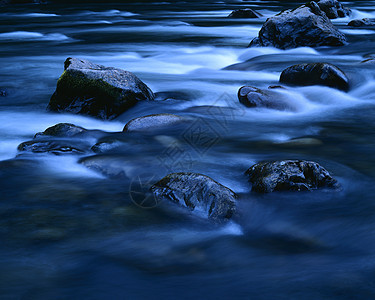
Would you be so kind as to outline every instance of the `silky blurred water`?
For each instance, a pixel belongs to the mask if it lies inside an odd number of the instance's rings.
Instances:
[[[297,2],[271,1],[235,1],[141,2],[133,3],[18,5],[0,7],[0,89],[7,93],[0,98],[0,238],[0,298],[5,299],[143,299],[187,298],[225,299],[232,298],[259,299],[366,299],[375,298],[375,189],[375,64],[360,64],[366,55],[374,54],[375,28],[351,28],[346,25],[352,18],[375,17],[375,1],[342,2],[353,9],[352,16],[332,21],[348,36],[348,45],[338,48],[300,48],[289,50],[270,48],[246,48],[265,20],[283,9],[298,6]],[[67,57],[78,57],[133,72],[155,92],[160,100],[153,103],[140,103],[113,121],[102,121],[88,117],[47,112],[46,108]],[[144,135],[134,135],[121,142],[122,151],[101,156],[127,176],[110,176],[87,168],[78,162],[96,154],[62,155],[17,152],[17,146],[48,127],[61,122],[71,123],[93,130],[83,138],[72,142],[90,145],[116,137],[128,120],[153,113],[173,113],[193,119],[189,126],[170,128]],[[239,194],[237,218],[228,225],[214,225],[205,219],[168,203],[143,207],[132,194],[139,171],[151,174],[154,181],[172,172],[187,171],[206,174]],[[317,191],[309,193],[274,193],[265,195],[253,194],[244,172],[255,162],[274,159],[305,159],[319,162],[337,178],[342,187],[341,192]],[[245,108],[237,101],[237,89],[245,84],[263,88],[277,84],[281,71],[291,65],[302,62],[330,62],[341,68],[349,76],[351,87],[348,93],[321,86],[293,87],[272,90],[291,108],[287,111]],[[264,14],[260,19],[226,19],[231,10],[248,6]],[[194,140],[194,134],[203,128],[202,141]]]

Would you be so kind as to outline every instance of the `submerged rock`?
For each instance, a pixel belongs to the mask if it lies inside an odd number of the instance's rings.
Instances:
[[[159,127],[169,126],[177,123],[184,122],[185,118],[176,115],[164,113],[165,114],[154,114],[136,118],[131,120],[127,123],[123,129],[124,133],[125,132],[146,131],[161,128]]]
[[[321,0],[317,2],[317,3],[320,8],[327,16],[330,19],[342,18],[350,15],[351,11],[350,9],[342,5],[339,1],[335,0]]]
[[[312,1],[293,10],[286,10],[268,19],[263,25],[257,37],[251,41],[250,46],[272,46],[278,48],[285,49],[305,46],[309,47],[328,46],[343,46],[346,42],[346,37],[335,27],[316,3]]]
[[[65,70],[58,81],[56,90],[52,96],[48,108],[50,111],[67,112],[92,116],[103,119],[111,119],[115,118],[134,105],[139,101],[146,100],[154,100],[154,93],[137,77],[133,73],[119,69],[95,64],[89,61],[75,58],[68,58],[64,64]]]
[[[50,153],[58,155],[65,154],[80,154],[84,153],[89,150],[89,145],[83,142],[75,142],[67,140],[34,140],[30,141],[24,142],[19,145],[17,149],[22,152],[45,153]]]
[[[214,221],[222,221],[230,219],[235,212],[237,195],[232,190],[218,183],[209,177],[201,174],[193,173],[172,173],[153,185],[151,189],[158,201],[167,200],[177,203],[196,212],[203,212],[210,219]]]
[[[262,16],[263,15],[249,8],[244,8],[246,9],[238,9],[231,12],[228,16],[228,18],[258,18]]]
[[[338,188],[339,186],[336,179],[331,176],[328,171],[315,162],[299,160],[286,160],[282,161],[263,162],[253,165],[244,173],[249,176],[249,180],[252,184],[252,190],[261,193],[266,193],[276,191],[308,191],[319,188]]]
[[[87,132],[87,129],[84,128],[73,124],[67,123],[59,123],[55,125],[48,128],[43,132],[40,132],[35,135],[35,137],[45,136],[64,137],[72,137],[78,135],[82,133]]]
[[[357,27],[375,26],[375,18],[365,18],[361,19],[357,19],[353,20],[348,23],[348,26]]]
[[[307,63],[305,64],[300,64],[294,65],[285,69],[281,74],[280,78],[280,82],[288,84],[305,86],[308,85],[322,85],[327,86],[345,91],[349,90],[349,81],[344,72],[337,67],[331,64],[325,63]]]
[[[250,108],[255,107],[262,107],[280,110],[295,110],[287,101],[282,99],[280,95],[275,92],[271,90],[265,90],[259,89],[255,87],[249,86],[244,86],[239,89],[238,96],[239,102],[246,106]]]

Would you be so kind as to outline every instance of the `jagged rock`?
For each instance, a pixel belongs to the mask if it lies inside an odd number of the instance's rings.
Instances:
[[[176,115],[164,113],[165,114],[154,114],[136,118],[133,119],[128,122],[123,129],[124,133],[125,132],[146,131],[160,128],[165,126],[169,126],[177,123],[184,122],[185,118]]]
[[[268,18],[259,32],[258,37],[252,40],[249,46],[272,46],[278,48],[285,49],[306,46],[310,47],[327,46],[343,46],[346,42],[346,37],[335,27],[316,3],[312,1],[293,10],[286,10],[272,17]]]
[[[299,160],[286,160],[282,161],[263,162],[253,165],[244,173],[249,176],[249,180],[252,184],[252,191],[262,193],[266,193],[276,191],[308,191],[319,188],[338,188],[339,186],[336,179],[331,176],[328,171],[315,162]]]
[[[75,58],[68,58],[64,64],[65,70],[58,81],[56,90],[52,96],[48,108],[50,111],[67,112],[92,116],[103,119],[111,119],[115,118],[139,101],[148,100],[154,100],[154,93],[137,77],[133,73],[119,69],[95,64],[89,61]]]
[[[269,90],[265,90],[259,89],[255,87],[249,86],[242,86],[238,91],[238,96],[239,102],[249,108],[254,107],[262,107],[274,109],[279,110],[294,110],[294,109],[287,100],[282,98],[280,95],[273,91],[273,89]]]
[[[55,125],[48,128],[43,132],[40,132],[36,134],[34,138],[44,136],[65,137],[72,137],[88,131],[85,128],[68,123],[59,123]]]
[[[345,17],[349,15],[350,15],[351,11],[350,9],[342,5],[339,1],[335,0],[321,0],[317,2],[317,3],[321,10],[326,14],[329,19],[333,19]]]
[[[280,78],[280,82],[288,84],[305,86],[308,85],[323,85],[339,89],[345,91],[349,90],[349,81],[344,72],[337,67],[331,64],[325,63],[307,63],[305,64],[300,64],[294,65],[285,69],[281,74]]]
[[[249,8],[244,8],[246,9],[238,9],[231,12],[228,16],[228,18],[258,18],[262,16],[263,15]]]
[[[224,221],[230,219],[235,212],[236,204],[236,194],[228,188],[218,183],[209,177],[201,174],[193,173],[172,173],[153,185],[151,189],[158,201],[166,200],[174,202],[191,210],[197,212],[203,212],[210,219],[214,221]]]
[[[375,18],[365,18],[361,19],[357,19],[353,20],[348,23],[348,26],[357,27],[375,26]]]

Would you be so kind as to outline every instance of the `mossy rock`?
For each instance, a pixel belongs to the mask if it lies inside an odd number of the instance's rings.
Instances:
[[[59,112],[68,112],[77,114],[88,115],[103,119],[114,119],[139,101],[150,100],[154,100],[154,94],[140,79],[130,72],[118,69],[95,64],[89,61],[75,58],[69,58],[64,62],[65,70],[58,81],[56,90],[52,96],[48,106],[48,110]]]

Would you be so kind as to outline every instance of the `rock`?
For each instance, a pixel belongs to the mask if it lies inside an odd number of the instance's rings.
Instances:
[[[339,1],[335,0],[321,0],[317,2],[317,3],[320,8],[327,16],[330,19],[342,18],[350,15],[351,11],[350,9],[342,5]]]
[[[259,32],[258,37],[252,40],[249,46],[272,46],[277,48],[286,49],[298,47],[339,46],[346,44],[346,37],[335,27],[314,1],[292,10],[286,10],[272,17],[268,18]]]
[[[228,18],[258,18],[262,16],[263,15],[249,8],[244,8],[246,9],[238,9],[231,12],[228,16]]]
[[[171,114],[163,113],[165,114],[154,114],[136,118],[131,120],[127,123],[123,129],[124,133],[125,132],[146,131],[155,129],[159,129],[160,127],[169,126],[183,121],[186,119],[179,116]]]
[[[364,18],[362,19],[357,19],[353,20],[348,23],[348,26],[357,27],[374,26],[375,26],[375,18]]]
[[[287,68],[281,73],[280,80],[281,83],[304,86],[309,85],[322,85],[327,86],[345,91],[348,91],[349,87],[349,81],[344,72],[337,67],[331,64],[325,63],[308,63],[304,64],[298,64]]]
[[[214,221],[224,221],[230,219],[235,212],[237,195],[233,191],[204,175],[195,173],[172,173],[153,185],[151,189],[158,201],[167,200],[177,203],[196,212],[202,212],[210,219]]]
[[[0,97],[6,97],[7,95],[7,93],[5,89],[0,89]]]
[[[322,167],[317,163],[309,161],[297,160],[283,160],[285,161],[262,162],[254,165],[247,170],[245,174],[249,176],[249,180],[252,184],[252,191],[262,193],[266,193],[276,191],[311,191],[312,189],[323,188],[338,188],[339,186],[336,180]]]
[[[85,128],[68,123],[59,123],[55,125],[48,128],[43,132],[40,132],[36,134],[34,138],[42,136],[66,137],[72,137],[88,131]]]
[[[368,58],[360,62],[363,64],[366,64],[371,65],[375,64],[375,58]]]
[[[88,151],[89,147],[86,143],[82,142],[74,142],[67,140],[33,140],[31,141],[24,142],[19,145],[17,149],[22,152],[45,153],[51,153],[56,155],[67,154],[80,154],[84,153]]]
[[[73,113],[93,116],[102,119],[111,119],[115,118],[134,105],[139,101],[146,100],[154,100],[154,94],[140,79],[130,72],[118,69],[95,64],[89,61],[75,58],[68,58],[64,64],[65,70],[57,82],[57,87],[49,102],[48,109],[52,111]]]
[[[262,90],[255,87],[249,86],[244,86],[239,89],[238,94],[238,98],[240,102],[247,107],[251,108],[252,107],[262,107],[280,110],[295,110],[289,104],[286,100],[284,102],[280,95],[271,90]]]

